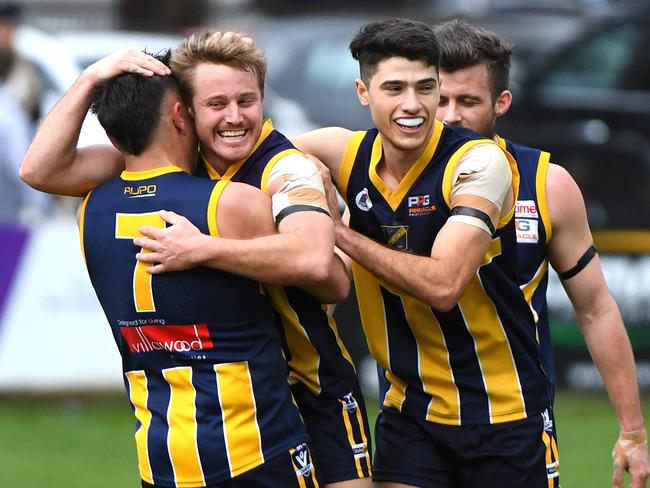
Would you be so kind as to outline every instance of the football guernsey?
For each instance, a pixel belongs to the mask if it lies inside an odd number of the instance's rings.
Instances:
[[[502,220],[481,265],[454,308],[447,312],[441,312],[380,280],[357,263],[353,263],[355,286],[362,322],[370,350],[385,375],[381,396],[383,407],[399,411],[413,417],[450,425],[491,424],[517,420],[542,412],[549,405],[548,388],[535,335],[535,326],[531,312],[517,283],[513,210]],[[495,143],[465,129],[446,127],[437,120],[427,147],[393,192],[381,179],[376,170],[382,156],[381,137],[376,129],[354,133],[342,161],[338,186],[350,209],[350,227],[363,234],[394,249],[429,257],[436,236],[449,217],[452,173],[460,158],[474,145]],[[513,189],[519,185],[515,162],[509,157],[513,173]]]
[[[294,396],[313,442],[313,447],[323,481],[330,483],[371,476],[371,459],[368,421],[362,396],[351,357],[340,337],[335,319],[326,313],[326,307],[310,294],[298,287],[267,284],[265,287],[277,312],[284,338],[285,353],[289,368],[289,378]],[[203,157],[197,174],[215,180],[229,180],[246,183],[259,188],[268,194],[269,175],[277,162],[284,156],[302,153],[296,149],[286,137],[274,129],[270,120],[265,120],[259,139],[248,157],[232,165],[221,176]]]
[[[555,385],[555,375],[546,295],[548,283],[548,265],[547,246],[552,234],[552,229],[546,201],[546,179],[550,156],[547,152],[513,143],[497,136],[498,145],[508,151],[516,160],[520,176],[519,193],[515,209],[515,216],[519,279],[520,286],[535,318],[537,329],[537,336],[550,384]]]
[[[141,225],[166,226],[157,212],[162,208],[185,216],[204,233],[217,236],[216,213],[221,193],[227,182],[213,182],[186,174],[175,166],[142,172],[127,172],[91,192],[84,201],[80,213],[81,243],[91,280],[109,322],[122,359],[126,390],[137,418],[135,435],[140,473],[145,482],[158,486],[201,487],[240,475],[308,439],[286,381],[286,364],[282,355],[280,338],[272,318],[272,311],[257,282],[228,273],[204,267],[152,276],[145,272],[147,265],[136,261],[135,254],[140,251],[133,243]]]
[[[288,286],[265,285],[282,322],[287,348],[287,360],[290,368],[289,377],[292,384],[303,383],[313,394],[337,398],[351,390],[356,383],[356,375],[352,360],[340,337],[334,319],[326,313],[325,307],[314,297],[298,287]],[[275,164],[284,156],[291,154],[301,154],[284,135],[273,129],[271,120],[265,120],[259,140],[247,158],[230,166],[222,176],[204,160],[199,169],[198,176],[207,176],[214,180],[229,180],[246,183],[259,188],[266,193],[269,175]]]

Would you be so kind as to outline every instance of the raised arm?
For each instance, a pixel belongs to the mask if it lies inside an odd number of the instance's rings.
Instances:
[[[618,420],[622,436],[631,433],[644,433],[645,426],[640,404],[633,352],[618,307],[607,287],[597,254],[582,270],[576,266],[580,259],[593,243],[588,225],[584,201],[576,183],[564,168],[551,164],[548,170],[546,192],[553,232],[548,248],[550,263],[560,275],[570,270],[579,271],[572,277],[563,279],[562,283],[574,307],[580,329],[592,357],[602,377]],[[645,487],[650,471],[646,444],[637,447],[621,460],[620,465],[615,471],[613,486],[619,488],[623,486],[623,469],[628,470],[632,477],[632,488]],[[636,444],[632,442],[626,446],[631,450]]]
[[[20,169],[20,177],[33,188],[50,193],[75,196],[83,196],[91,189],[119,174],[124,166],[122,155],[112,145],[100,145],[77,149],[77,144],[83,121],[90,106],[93,90],[106,80],[123,72],[133,72],[148,76],[155,74],[166,75],[170,73],[168,68],[151,56],[135,50],[127,50],[107,57],[86,68],[68,91],[49,113],[39,128],[22,162]]]

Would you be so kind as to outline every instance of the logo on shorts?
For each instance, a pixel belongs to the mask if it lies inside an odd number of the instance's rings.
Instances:
[[[353,396],[352,391],[338,400],[342,403],[342,407],[344,411],[349,411],[350,413],[354,413],[358,407],[358,404],[356,400]]]
[[[548,409],[547,409],[542,412],[542,416],[544,424],[544,431],[548,432],[552,432],[553,430],[553,421],[550,417],[550,414]]]
[[[303,443],[290,450],[293,465],[297,476],[308,477],[310,476],[313,470],[313,465],[307,444]]]
[[[367,212],[373,207],[372,203],[369,197],[369,193],[367,188],[362,189],[357,195],[355,199],[356,204],[360,210]]]

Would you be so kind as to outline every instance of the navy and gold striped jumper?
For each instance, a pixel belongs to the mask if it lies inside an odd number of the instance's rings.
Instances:
[[[385,379],[381,394],[383,406],[416,418],[449,425],[491,424],[517,420],[542,412],[549,404],[547,385],[540,359],[531,313],[517,285],[514,223],[511,212],[502,221],[482,264],[462,295],[457,305],[449,312],[440,312],[381,281],[357,263],[353,263],[355,286],[363,325],[371,353],[384,371]],[[452,173],[461,156],[470,148],[479,143],[493,143],[465,129],[446,127],[436,120],[431,138],[425,150],[395,190],[391,191],[378,176],[377,166],[382,156],[381,138],[376,129],[358,132],[353,135],[343,158],[338,186],[351,212],[350,227],[375,240],[396,249],[429,257],[435,237],[449,217]],[[518,177],[513,160],[513,187],[517,189]]]
[[[549,267],[547,246],[553,233],[546,201],[546,177],[549,163],[550,153],[517,144],[497,136],[497,143],[512,155],[516,161],[520,175],[520,187],[515,209],[515,222],[517,231],[517,257],[520,287],[533,312],[536,323],[538,341],[548,378],[553,388],[555,384],[555,374],[546,295],[548,284],[548,271]]]
[[[153,276],[145,272],[146,266],[135,259],[138,248],[132,243],[141,225],[166,226],[158,214],[159,209],[171,210],[189,218],[202,232],[217,236],[216,209],[226,182],[215,183],[186,174],[174,166],[143,172],[127,172],[91,192],[84,201],[80,213],[81,243],[91,280],[109,322],[122,359],[126,390],[137,420],[135,435],[140,474],[144,481],[159,486],[200,487],[241,475],[308,439],[286,382],[286,365],[282,356],[280,337],[273,322],[271,308],[257,282],[224,272],[202,267],[190,270]]]
[[[298,287],[272,285],[264,285],[281,322],[285,345],[285,352],[289,368],[289,380],[310,433],[315,440],[313,447],[324,481],[329,483],[327,456],[318,450],[335,450],[335,446],[326,449],[321,445],[333,438],[335,426],[321,425],[324,420],[311,422],[306,409],[311,407],[304,404],[298,396],[302,389],[324,401],[334,402],[339,408],[338,414],[345,445],[338,444],[342,449],[352,451],[355,477],[365,477],[370,475],[369,436],[367,418],[352,359],[340,337],[335,320],[326,313],[326,307],[310,294]],[[248,157],[232,165],[221,175],[203,158],[196,175],[218,180],[229,180],[246,183],[256,187],[268,194],[268,178],[275,164],[283,157],[290,154],[301,154],[284,135],[273,129],[271,120],[266,120],[259,138]],[[332,460],[332,469],[343,462]],[[325,439],[319,444],[318,437]],[[355,391],[354,398],[348,395]]]

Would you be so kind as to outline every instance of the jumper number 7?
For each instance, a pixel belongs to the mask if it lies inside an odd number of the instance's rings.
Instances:
[[[165,222],[156,211],[151,213],[133,214],[117,213],[116,218],[115,235],[116,239],[133,239],[139,237],[145,237],[139,232],[138,228],[144,225],[161,228],[165,228]],[[133,293],[135,306],[137,312],[155,312],[155,307],[152,286],[152,275],[145,271],[152,264],[147,264],[136,260],[133,276]],[[149,252],[146,248],[141,248],[141,252]]]

